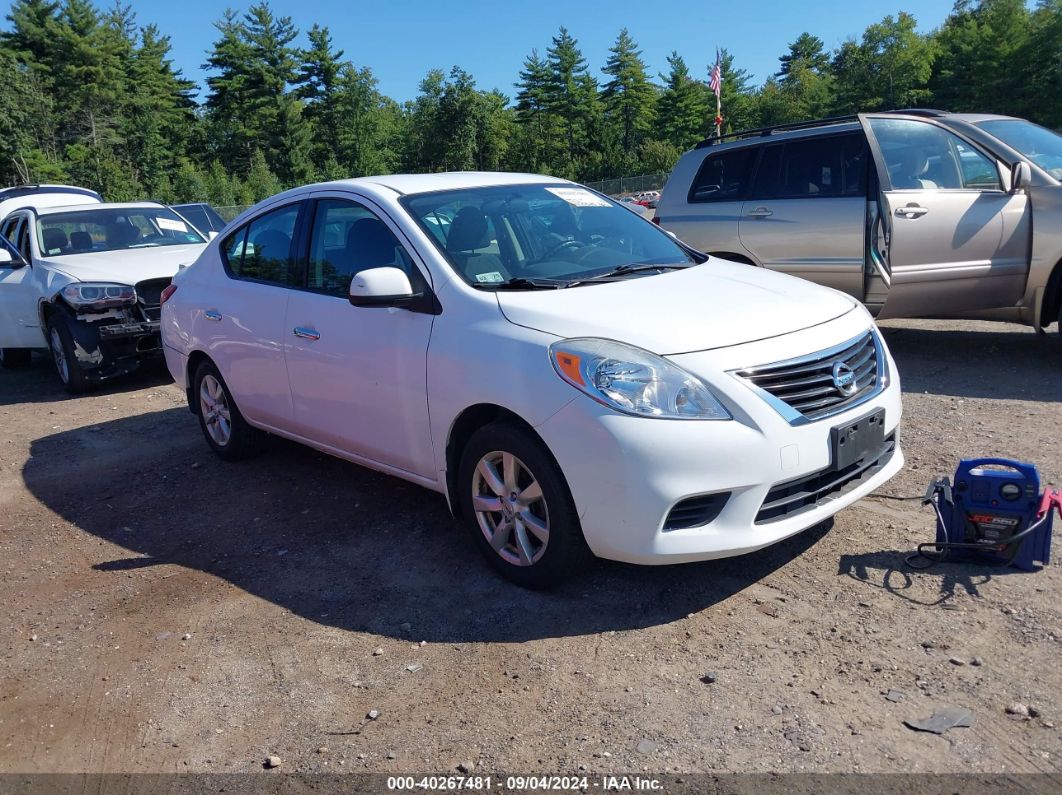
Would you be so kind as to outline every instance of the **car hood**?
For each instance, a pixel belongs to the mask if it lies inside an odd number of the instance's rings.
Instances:
[[[172,277],[181,266],[194,262],[207,244],[186,245],[75,254],[43,258],[43,264],[77,281],[102,281],[131,284],[147,279]]]
[[[844,294],[800,279],[746,265],[713,258],[703,265],[656,275],[629,278],[622,281],[552,290],[496,292],[501,311],[511,323],[567,338],[589,336],[619,340],[664,356],[720,348],[774,337],[827,322],[852,310],[856,302]]]

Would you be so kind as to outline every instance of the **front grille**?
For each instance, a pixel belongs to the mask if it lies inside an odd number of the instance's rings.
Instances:
[[[141,281],[135,284],[138,301],[145,306],[159,306],[161,303],[161,293],[173,281],[169,278],[160,278]]]
[[[722,492],[713,494],[697,496],[683,500],[676,504],[669,514],[663,527],[665,531],[695,527],[707,524],[717,518],[730,497],[731,492]]]
[[[834,348],[801,358],[741,370],[735,373],[751,385],[792,423],[812,421],[840,412],[863,402],[881,392],[885,364],[883,351],[875,334],[870,331]],[[850,384],[842,383],[845,376],[852,378]]]
[[[887,436],[883,448],[839,470],[827,469],[801,479],[777,485],[769,491],[755,519],[757,525],[788,518],[816,507],[849,492],[884,468],[896,452],[896,433]]]

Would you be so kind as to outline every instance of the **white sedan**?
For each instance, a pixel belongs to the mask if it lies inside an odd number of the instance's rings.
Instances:
[[[757,550],[820,522],[884,483],[903,465],[897,437],[902,402],[895,366],[869,314],[850,297],[799,279],[706,257],[596,192],[551,177],[516,174],[454,173],[374,177],[306,186],[270,198],[238,217],[163,294],[162,337],[167,363],[216,454],[231,460],[254,453],[269,432],[442,492],[492,564],[516,583],[541,588],[577,570],[589,555],[647,564],[697,561]]]
[[[161,356],[159,325],[161,294],[180,265],[194,262],[207,242],[190,224],[171,210],[154,202],[108,204],[96,202],[74,206],[22,207],[0,221],[0,235],[8,244],[0,249],[0,350],[5,368],[27,365],[33,348],[49,348],[60,379],[68,391],[76,393],[136,369],[144,359]]]

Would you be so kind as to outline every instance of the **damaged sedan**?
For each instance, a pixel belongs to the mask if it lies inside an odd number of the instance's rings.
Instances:
[[[0,234],[8,244],[0,249],[0,351],[4,368],[28,365],[33,348],[48,348],[63,386],[71,393],[84,392],[100,382],[132,372],[146,359],[161,355],[159,328],[161,294],[180,267],[195,261],[207,242],[198,231],[170,209],[153,202],[20,209],[3,219]]]

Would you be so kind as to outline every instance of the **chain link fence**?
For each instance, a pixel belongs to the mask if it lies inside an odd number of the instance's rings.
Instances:
[[[214,208],[218,213],[227,223],[231,221],[241,213],[254,205],[232,205],[230,206],[216,206]]]
[[[660,190],[669,176],[669,172],[659,172],[637,176],[624,177],[585,183],[587,187],[610,196],[620,196],[653,190]]]

